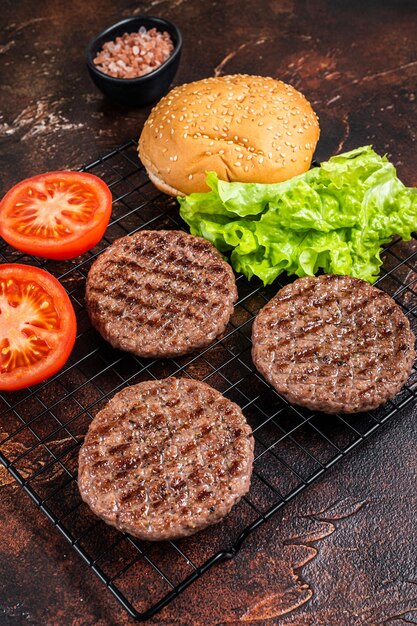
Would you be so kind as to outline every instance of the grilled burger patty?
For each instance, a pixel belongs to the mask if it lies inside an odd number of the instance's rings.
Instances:
[[[165,540],[190,535],[221,520],[249,489],[253,458],[254,442],[252,432],[239,407],[207,384],[189,379],[168,378],[163,380],[144,382],[127,388],[116,394],[103,410],[96,415],[90,426],[79,455],[79,468],[78,483],[81,495],[94,513],[113,526],[145,540]]]
[[[303,277],[286,286],[261,310],[254,323],[252,357],[256,367],[273,387],[292,403],[328,413],[350,413],[374,409],[396,395],[409,377],[415,356],[413,334],[408,320],[391,297],[382,291],[359,279],[347,276],[323,275],[318,277]]]
[[[86,304],[92,323],[107,341],[117,348],[131,352],[143,357],[172,357],[188,353],[207,346],[223,334],[238,296],[233,271],[212,244],[201,238],[192,236],[180,231],[140,231],[135,234],[117,240],[99,256],[89,271],[86,287]]]

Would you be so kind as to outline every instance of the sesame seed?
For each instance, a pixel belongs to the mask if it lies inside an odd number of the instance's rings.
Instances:
[[[184,133],[183,136],[184,140],[185,139],[188,137],[188,133]]]
[[[258,160],[260,164],[262,164],[264,160],[264,157],[260,156]]]
[[[240,161],[238,161],[234,163],[235,166],[240,167],[242,165]]]
[[[192,180],[193,179],[193,175],[191,174],[189,174],[188,177],[189,180]]]
[[[249,171],[249,167],[246,165],[245,164],[244,171],[247,172]]]
[[[220,151],[219,149],[219,154],[222,155],[226,152],[222,149]]]

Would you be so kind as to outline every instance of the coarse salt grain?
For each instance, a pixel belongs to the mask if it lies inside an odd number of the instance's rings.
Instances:
[[[93,61],[98,70],[110,76],[118,78],[135,78],[149,73],[155,70],[170,57],[174,49],[174,45],[170,36],[167,32],[160,33],[155,27],[147,31],[145,27],[140,27],[139,32],[131,33],[126,33],[112,41],[104,43],[101,50],[97,54]]]

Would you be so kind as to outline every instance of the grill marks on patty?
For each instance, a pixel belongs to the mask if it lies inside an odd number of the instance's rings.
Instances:
[[[206,346],[223,334],[232,313],[237,294],[233,271],[209,241],[178,231],[141,231],[118,240],[102,253],[89,272],[86,290],[86,304],[93,324],[112,345],[144,357],[173,356],[187,353]]]
[[[304,277],[283,288],[262,310],[254,322],[252,355],[255,365],[268,381],[291,402],[316,410],[327,412],[357,412],[375,408],[396,395],[409,376],[414,358],[414,337],[408,320],[390,296],[365,282],[352,277],[325,275],[318,277]]]
[[[187,379],[168,378],[164,380],[145,382],[119,392],[93,420],[80,452],[79,463],[79,486],[82,497],[96,514],[109,523],[142,539],[160,540],[189,535],[222,519],[249,488],[252,467],[254,442],[251,430],[238,406],[205,383]]]

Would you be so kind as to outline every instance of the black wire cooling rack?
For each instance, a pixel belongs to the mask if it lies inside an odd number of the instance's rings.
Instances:
[[[71,358],[64,369],[47,382],[27,390],[0,394],[0,461],[35,502],[133,618],[145,621],[170,602],[212,566],[236,555],[247,537],[283,506],[391,418],[417,396],[417,372],[414,368],[411,378],[398,396],[378,410],[363,414],[326,416],[290,405],[271,388],[254,369],[250,355],[251,324],[257,312],[282,285],[280,280],[268,289],[238,276],[239,301],[224,337],[200,353],[175,359],[146,360],[112,349],[90,325],[83,303],[85,278],[94,258],[115,239],[139,229],[183,228],[176,201],[161,194],[152,186],[137,159],[135,142],[131,141],[85,167],[108,182],[114,196],[113,217],[103,240],[96,248],[73,262],[42,261],[22,254],[5,245],[0,248],[1,261],[39,265],[58,277],[69,293],[77,315],[78,336]],[[223,522],[190,538],[158,544],[139,541],[106,525],[92,514],[80,498],[76,483],[78,450],[91,420],[113,394],[125,386],[149,379],[158,379],[169,375],[186,376],[204,380],[240,405],[253,429],[256,441],[253,477],[250,491]],[[415,238],[408,242],[394,242],[384,250],[384,264],[378,286],[390,293],[408,316],[415,333],[417,329],[417,242]]]

